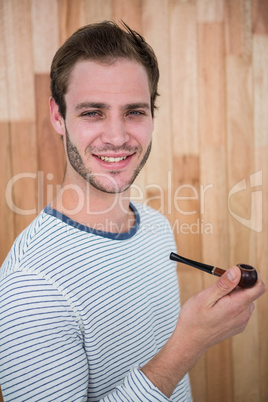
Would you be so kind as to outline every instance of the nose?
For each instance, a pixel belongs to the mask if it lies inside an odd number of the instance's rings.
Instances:
[[[127,131],[125,121],[121,118],[115,117],[111,117],[107,119],[106,120],[102,134],[102,141],[106,144],[110,144],[114,146],[115,147],[119,147],[126,143],[129,139],[129,135]]]

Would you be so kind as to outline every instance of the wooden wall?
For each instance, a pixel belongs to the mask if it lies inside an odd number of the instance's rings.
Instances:
[[[237,262],[246,262],[258,267],[264,280],[268,285],[268,237],[267,233],[268,211],[268,0],[0,0],[0,134],[1,194],[0,227],[1,263],[6,255],[14,239],[22,230],[51,199],[62,179],[64,168],[64,159],[61,141],[51,128],[48,112],[50,62],[56,49],[74,30],[85,24],[106,19],[123,20],[146,37],[158,55],[161,71],[159,109],[157,113],[152,156],[133,188],[133,197],[158,209],[166,215],[173,226],[179,250],[182,255],[225,268]],[[268,402],[268,296],[264,295],[258,302],[253,316],[245,333],[211,348],[190,373],[195,401],[202,402]],[[182,300],[186,299],[214,281],[213,277],[184,266],[178,266]]]

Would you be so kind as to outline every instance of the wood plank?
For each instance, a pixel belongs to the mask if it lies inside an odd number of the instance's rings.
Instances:
[[[184,253],[184,257],[200,260],[201,258],[201,238],[203,234],[203,222],[201,221],[200,206],[200,199],[203,195],[199,185],[199,159],[197,156],[185,155],[181,157],[174,157],[174,167],[172,177],[173,186],[172,190],[173,196],[173,215],[175,219],[174,224],[175,222],[174,228],[176,232],[178,244],[182,254]],[[192,292],[201,290],[200,283],[197,289],[193,288]],[[186,268],[187,272],[190,269]]]
[[[197,8],[198,22],[202,23],[223,22],[224,18],[224,8],[225,0],[197,0]]]
[[[132,0],[131,2],[128,0],[114,0],[112,3],[112,18],[118,23],[121,19],[133,29],[141,33],[142,27],[141,21],[142,3],[140,0]]]
[[[231,340],[227,340],[219,344],[215,345],[206,352],[206,361],[208,372],[212,376],[210,380],[207,385],[207,402],[235,402],[239,400],[233,398],[231,385],[232,381],[232,370],[230,373],[229,368],[231,371]],[[228,368],[221,371],[221,373],[218,373],[219,362],[223,362],[223,360]],[[215,377],[213,374],[213,367],[215,370]],[[226,400],[226,394],[229,397]],[[228,389],[224,390],[225,386]]]
[[[226,139],[225,135],[226,131],[225,110],[225,61],[224,56],[225,52],[224,31],[224,24],[214,24],[199,24],[198,32],[199,50],[199,63],[198,67],[199,81],[199,110],[200,146],[204,148],[208,145],[218,144],[224,147]]]
[[[200,210],[200,182],[199,157],[192,155],[184,155],[182,156],[174,156],[174,161],[172,175],[172,193],[173,197],[172,204],[173,208],[172,213],[172,225],[178,249],[179,254],[191,259],[202,260],[202,255],[201,243],[203,234]],[[178,274],[182,304],[188,299],[202,289],[204,284],[203,282],[204,274],[196,269],[178,263]],[[205,355],[190,372],[193,398],[201,402],[206,402],[207,398],[206,385],[207,381],[206,376]]]
[[[10,127],[8,122],[9,118],[8,99],[9,95],[7,81],[8,74],[7,53],[5,36],[4,15],[4,1],[0,0],[0,57],[1,61],[0,66],[0,137],[1,144],[0,151],[0,159],[1,179],[0,183],[1,187],[0,195],[0,219],[1,223],[0,230],[0,265],[1,265],[13,243],[14,237],[14,216],[12,212],[8,207],[6,200],[5,190],[8,182],[12,175],[10,153]],[[0,402],[1,400],[1,390],[0,392]]]
[[[241,180],[245,180],[247,184],[247,190],[236,192],[230,199],[229,220],[230,218],[231,251],[229,264],[243,260],[254,263],[254,246],[251,231],[241,224],[240,216],[246,219],[250,218],[251,214],[251,191],[249,182],[250,176],[254,171],[254,149],[253,126],[252,93],[252,70],[251,65],[240,57],[232,56],[228,56],[227,61],[227,127],[228,149],[228,165],[229,187],[230,194]],[[241,236],[243,236],[243,242],[241,242]],[[238,220],[234,219],[237,215]],[[237,247],[239,241],[240,247]]]
[[[31,2],[28,0],[23,0],[19,2],[12,0],[10,1],[5,1],[3,9],[5,15],[4,22],[6,54],[8,69],[7,78],[9,119],[10,119],[10,128],[11,142],[10,157],[12,177],[15,178],[16,173],[21,175],[36,172],[36,149],[34,125],[35,114],[34,101],[34,91],[33,68],[31,30]],[[33,184],[30,179],[26,179],[17,181],[13,189],[15,191],[10,194],[11,200],[11,209],[14,211],[15,206],[21,206],[23,210],[27,210],[36,197],[32,188]],[[19,234],[21,231],[32,219],[27,215],[15,212],[15,235]],[[25,189],[29,189],[29,200],[25,195]],[[21,182],[27,180],[25,187]]]
[[[256,266],[266,286],[268,285],[268,272],[267,268],[268,262],[268,250],[267,246],[268,242],[268,233],[266,228],[268,227],[268,186],[264,184],[268,183],[268,166],[267,162],[268,156],[268,145],[262,147],[256,148],[255,155],[256,171],[261,171],[263,178],[263,185],[261,188],[262,201],[263,207],[261,211],[261,216],[263,227],[262,231],[255,236],[257,236],[256,247]],[[258,346],[258,350],[259,364],[258,369],[260,389],[260,402],[268,400],[268,385],[267,381],[268,375],[268,324],[267,320],[268,292],[259,299],[257,306],[258,318],[258,329],[256,343]]]
[[[171,80],[172,84],[171,93],[171,106],[172,122],[173,144],[173,155],[197,155],[199,151],[198,124],[198,108],[197,85],[197,37],[196,14],[196,8],[194,4],[183,3],[172,0],[170,8],[170,38]]]
[[[74,1],[70,0],[58,0],[58,21],[54,21],[58,27],[59,31],[59,43],[60,45],[80,27],[86,24],[86,11],[85,4],[84,0],[78,0]]]
[[[55,132],[50,121],[48,101],[50,95],[50,91],[49,87],[50,79],[48,74],[38,74],[35,77],[36,86],[35,84],[36,92],[35,98],[36,100],[36,123],[37,137],[38,159],[38,169],[40,184],[38,198],[38,212],[53,200],[63,180],[65,165],[65,155],[63,145],[62,137]]]
[[[91,0],[85,0],[85,16],[86,22],[87,24],[91,23],[98,22],[105,20],[108,20],[112,18],[113,6],[113,1],[111,0],[97,0],[99,1]]]
[[[252,84],[252,50],[251,2],[227,2],[227,49],[228,53],[227,62],[227,97],[228,145],[229,187],[232,191],[237,188],[230,204],[230,251],[231,263],[244,261],[256,266],[255,246],[256,240],[252,219],[253,215],[252,206],[252,192],[250,180],[252,180],[254,169],[253,103]],[[258,338],[259,325],[258,318],[258,311],[255,311],[245,332],[232,340],[234,379],[234,399],[260,401],[260,383],[259,368],[260,360]],[[247,189],[239,192],[238,182],[245,181]],[[248,372],[247,365],[250,360],[252,369]],[[252,347],[248,348],[249,343]]]
[[[196,16],[196,6],[192,3],[183,3],[176,1],[172,1],[170,7],[170,46],[171,68],[171,117],[173,144],[172,194],[177,198],[172,201],[173,210],[172,215],[172,223],[179,252],[189,258],[202,260],[202,250],[201,246],[202,232],[200,222],[202,218],[200,211],[200,176],[199,155],[198,117],[197,76],[197,39]],[[178,263],[178,275],[180,286],[182,303],[203,288],[203,277],[202,273]],[[193,398],[201,402],[207,402],[206,356],[203,356],[190,372],[190,376]],[[184,195],[186,200],[178,199]]]
[[[209,186],[209,195],[206,199],[203,218],[212,225],[213,234],[209,236],[203,236],[202,241],[203,261],[209,264],[224,267],[228,266],[228,228],[227,223],[228,219],[226,202],[227,196],[226,167],[226,156],[225,85],[225,61],[224,24],[219,22],[198,23],[198,55],[199,64],[198,68],[199,86],[199,104],[200,164],[200,179],[203,186]],[[232,363],[230,347],[228,343],[223,343],[206,352],[207,372],[207,401],[224,400],[232,400]],[[203,277],[206,285],[211,284],[211,279],[208,275]],[[214,19],[221,18],[218,13]],[[224,360],[220,359],[221,355],[225,356]]]
[[[8,75],[7,50],[6,43],[6,37],[4,21],[4,1],[2,0],[0,2],[0,39],[1,37],[0,44],[0,61],[1,59],[0,68],[0,95],[1,93],[0,100],[0,121],[7,121],[9,117],[8,103],[8,99],[9,95],[7,83]]]
[[[161,75],[159,85],[159,92],[161,95],[157,101],[160,110],[156,111],[154,134],[153,135],[153,146],[151,155],[148,162],[144,168],[146,177],[146,184],[157,184],[161,186],[166,193],[167,191],[167,172],[171,170],[172,166],[171,149],[171,132],[170,121],[167,117],[170,109],[170,100],[169,93],[170,89],[169,70],[170,55],[169,50],[166,44],[169,42],[169,12],[167,0],[144,0],[143,4],[142,27],[142,32],[147,41],[153,48],[157,56]],[[153,14],[150,10],[155,9]],[[158,29],[161,25],[161,30]]]
[[[267,145],[267,138],[268,116],[267,110],[268,94],[268,77],[267,73],[268,59],[268,35],[263,36],[259,35],[254,35],[254,43],[253,50],[254,48],[253,63],[254,85],[254,142],[256,147],[261,147]]]
[[[199,158],[192,156],[198,153],[197,73],[196,11],[193,4],[183,4],[173,1],[170,9],[171,31],[171,76],[172,88],[171,95],[173,146],[173,194],[183,195],[177,191],[188,191],[182,186],[189,186],[188,195],[182,206],[172,201],[172,205],[177,206],[174,211],[172,225],[177,228],[174,232],[180,253],[191,258],[201,260],[201,240],[200,225],[196,222],[200,222],[199,201],[190,200],[198,193],[200,184],[199,169]],[[182,303],[194,294],[201,290],[203,286],[202,273],[190,269],[178,263],[178,274],[181,292]],[[206,387],[205,356],[204,356],[190,372],[193,397],[201,402],[207,400]],[[186,215],[183,211],[187,213],[197,211],[194,215]],[[197,225],[197,232],[193,233],[193,225]]]
[[[261,379],[259,373],[259,368],[260,346],[258,340],[259,325],[258,318],[258,314],[256,308],[246,329],[242,334],[235,336],[232,340],[233,363],[234,375],[233,373],[234,381],[234,401],[239,400],[245,400],[261,402],[260,395],[260,383]],[[248,369],[249,367],[248,362],[250,362],[250,372]]]
[[[8,183],[12,176],[10,153],[11,151],[10,145],[10,141],[9,122],[0,122],[0,127],[1,155],[0,159],[1,179],[1,186],[0,209],[0,219],[1,223],[0,230],[0,266],[11,248],[15,236],[14,229],[14,214],[8,206],[5,193],[6,187]]]
[[[32,5],[32,27],[33,53],[34,73],[49,73],[52,59],[59,46],[59,38],[58,25],[54,23],[58,18],[58,11],[57,2],[54,0],[47,0],[46,2],[37,0],[33,0]]]
[[[226,29],[226,53],[242,57],[250,62],[252,54],[252,15],[251,0],[237,1],[227,0],[225,1]]]
[[[252,0],[253,20],[253,33],[262,35],[263,34],[268,34],[268,2],[265,0]]]
[[[35,134],[36,130],[35,124],[31,122],[20,121],[20,122],[11,122],[11,136],[12,158],[12,171],[14,181],[9,190],[9,194],[11,198],[10,205],[15,215],[15,235],[17,236],[37,215],[38,180],[37,169],[37,155],[36,138]]]
[[[255,188],[261,197],[262,207],[255,205],[259,209],[255,211],[257,219],[261,219],[262,224],[262,228],[260,232],[256,234],[256,265],[264,282],[268,285],[268,273],[267,269],[268,259],[268,250],[267,246],[268,242],[267,230],[268,224],[268,188],[267,184],[268,180],[268,166],[267,162],[268,156],[267,108],[263,106],[268,104],[268,96],[267,92],[268,86],[268,71],[267,67],[268,63],[268,35],[254,35],[253,58],[253,77],[254,99],[254,133],[255,155],[255,171],[260,172],[262,180],[262,185]],[[267,317],[268,295],[267,293],[258,301],[259,325],[258,337],[259,341],[259,355],[260,397],[260,401],[264,401],[268,400],[268,386],[267,382],[268,374],[268,326]]]
[[[32,47],[31,26],[31,0],[25,0],[18,1],[12,0],[9,1],[4,1],[4,5],[3,9],[5,16],[4,20],[5,38],[4,37],[7,51],[8,79],[8,89],[9,95],[8,100],[9,116],[12,121],[18,120],[34,121],[34,92],[33,69]]]
[[[252,71],[251,64],[241,57],[241,52],[239,56],[228,56],[227,63],[227,85],[228,157],[229,187],[232,191],[241,180],[245,180],[247,184],[247,191],[240,191],[233,195],[230,204],[230,236],[230,260],[229,265],[240,262],[246,262],[255,266],[255,237],[251,227],[246,227],[241,219],[241,217],[249,222],[252,214],[251,207],[251,197],[250,176],[254,171],[253,115],[252,104]],[[257,314],[255,313],[250,322],[246,332],[233,338],[232,343],[233,366],[234,370],[234,399],[240,398],[243,400],[249,399],[259,401],[259,379],[258,366],[259,368],[257,333],[258,329]],[[251,368],[250,372],[247,370],[247,361],[251,361]],[[248,343],[253,346],[248,348]],[[236,216],[237,220],[233,218]]]

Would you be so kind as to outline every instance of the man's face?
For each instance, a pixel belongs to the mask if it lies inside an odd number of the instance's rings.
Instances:
[[[68,159],[67,170],[78,180],[84,179],[97,189],[107,193],[113,193],[122,192],[129,188],[148,158],[150,152],[153,127],[153,119],[151,115],[150,94],[148,79],[145,69],[141,64],[124,59],[120,59],[110,65],[89,61],[81,61],[76,64],[71,74],[68,90],[65,96],[66,105],[65,136],[66,151]]]

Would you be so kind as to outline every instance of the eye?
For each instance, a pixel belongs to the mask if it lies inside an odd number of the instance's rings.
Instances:
[[[132,110],[128,112],[128,115],[136,117],[134,116],[144,116],[145,114],[145,112],[141,110]]]
[[[87,112],[84,112],[83,111],[82,116],[89,117],[93,117],[100,116],[100,112],[98,111],[85,111]]]

